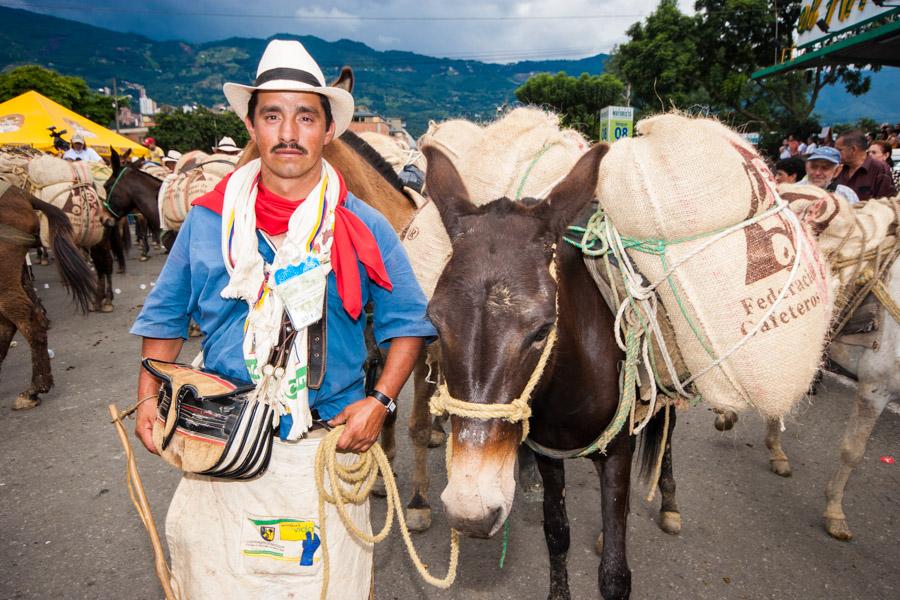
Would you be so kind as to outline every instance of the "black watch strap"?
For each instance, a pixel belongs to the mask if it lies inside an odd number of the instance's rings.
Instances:
[[[377,390],[373,389],[369,391],[368,395],[373,397],[383,404],[388,411],[388,413],[392,415],[396,412],[397,406],[394,400],[389,396]]]

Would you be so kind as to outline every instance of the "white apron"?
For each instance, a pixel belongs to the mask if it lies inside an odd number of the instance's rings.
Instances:
[[[323,578],[322,551],[319,543],[318,500],[314,474],[315,455],[326,431],[318,430],[295,442],[274,441],[270,465],[261,477],[248,481],[227,481],[196,475],[184,475],[176,491],[166,518],[166,536],[171,556],[173,587],[181,600],[264,598],[274,600],[284,598],[316,600],[320,597]],[[332,504],[326,506],[327,538],[331,573],[328,594],[328,600],[366,600],[370,597],[373,575],[373,547],[351,538]],[[371,533],[367,500],[363,505],[347,505],[348,514],[365,531]],[[352,462],[356,456],[340,454],[338,460]]]

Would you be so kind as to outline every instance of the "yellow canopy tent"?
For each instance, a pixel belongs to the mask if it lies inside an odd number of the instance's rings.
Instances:
[[[125,137],[107,129],[68,109],[35,91],[29,91],[0,104],[0,146],[29,146],[47,152],[54,152],[53,140],[47,127],[56,126],[57,131],[68,130],[63,139],[70,140],[73,135],[80,133],[84,138],[87,146],[93,148],[100,156],[109,157],[111,146],[121,153],[130,148],[133,155],[146,157],[150,154],[145,147]]]

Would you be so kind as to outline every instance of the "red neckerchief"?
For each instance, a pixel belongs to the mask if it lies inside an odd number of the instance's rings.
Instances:
[[[362,308],[361,284],[356,260],[363,264],[370,279],[385,290],[392,291],[392,284],[387,273],[375,238],[364,222],[345,206],[347,190],[343,177],[338,173],[340,187],[339,194],[339,204],[335,212],[334,238],[331,253],[332,268],[335,274],[338,292],[345,310],[354,320],[360,316]],[[283,234],[287,231],[290,217],[303,200],[294,201],[283,198],[266,189],[260,184],[258,188],[256,207],[257,228],[272,236]],[[225,188],[230,177],[229,173],[212,191],[192,201],[192,206],[201,206],[221,215],[223,210]]]

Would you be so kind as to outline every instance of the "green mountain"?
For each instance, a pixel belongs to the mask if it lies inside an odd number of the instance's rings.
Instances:
[[[221,91],[224,81],[249,82],[255,77],[256,65],[268,40],[236,38],[201,44],[173,41],[159,42],[137,34],[116,32],[76,22],[0,6],[0,69],[31,63],[52,68],[64,74],[81,76],[93,87],[112,86],[112,79],[144,85],[148,95],[159,103],[178,105],[196,103],[212,106],[226,101]],[[280,34],[272,37],[299,39],[319,62],[327,78],[336,77],[342,65],[352,66],[356,76],[356,102],[384,115],[404,117],[413,136],[425,131],[429,119],[440,120],[451,117],[491,119],[499,105],[514,101],[514,89],[536,72],[601,73],[607,56],[602,54],[579,60],[527,61],[504,65],[468,60],[451,60],[398,51],[377,51],[361,43],[348,40],[329,42],[316,37]]]

